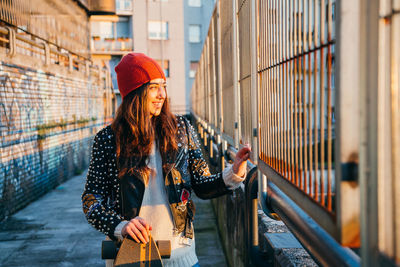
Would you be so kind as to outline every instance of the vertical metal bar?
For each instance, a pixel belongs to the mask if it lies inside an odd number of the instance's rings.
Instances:
[[[238,36],[237,13],[237,0],[232,0],[232,30],[233,36],[232,40],[233,44],[232,43],[233,51],[233,65],[232,63],[233,71],[233,79],[234,101],[234,121],[235,127],[234,131],[235,135],[234,136],[235,148],[239,148],[239,134],[240,134],[239,130],[240,128],[239,121],[240,115],[239,100],[240,94],[239,96],[238,73]]]
[[[327,149],[327,181],[328,185],[327,194],[327,207],[329,211],[332,211],[332,179],[331,175],[332,165],[332,108],[331,104],[332,104],[331,94],[332,86],[331,88],[332,82],[332,61],[331,46],[333,45],[328,45],[328,66],[327,97],[327,144],[328,148]],[[332,25],[332,0],[327,0],[329,1],[328,6],[328,41],[331,41]]]
[[[286,62],[285,65],[285,86],[286,90],[285,95],[286,125],[286,174],[287,172],[286,177],[290,179],[290,167],[291,169],[290,162],[290,147],[291,149],[290,142],[290,97],[289,99],[290,93],[290,85],[289,72],[290,62]],[[289,45],[288,43],[287,46]]]
[[[273,29],[271,38],[273,42],[272,57],[272,65],[273,65],[271,69],[272,75],[272,86],[271,90],[272,108],[272,143],[273,151],[272,155],[273,159],[273,168],[277,170],[277,162],[276,157],[277,159],[276,146],[277,142],[276,141],[276,104],[275,99],[276,95],[275,93],[276,77],[275,73],[276,57],[276,47],[277,49],[276,40],[276,1],[278,0],[273,0],[272,3],[272,12],[273,10],[272,19],[273,17],[272,25]]]
[[[294,167],[295,171],[294,175],[295,179],[295,185],[299,187],[299,183],[298,168],[299,168],[298,161],[298,151],[299,147],[298,142],[298,135],[299,137],[298,130],[298,92],[298,49],[299,45],[298,44],[298,0],[295,0],[294,3],[293,17],[294,23],[294,33],[293,31],[294,39],[294,73],[293,77],[294,87],[294,98],[293,105],[294,127],[294,153],[295,158]]]
[[[293,1],[295,0],[290,0],[288,9],[289,11],[288,15],[289,27],[289,58],[292,58],[293,56],[293,42],[294,44],[293,37]]]
[[[269,130],[268,132],[269,126],[270,128],[268,117],[269,116],[268,109],[268,90],[267,92],[268,86],[268,70],[263,72],[263,88],[264,92],[263,105],[265,116],[264,114],[265,124],[264,133],[265,139],[264,150],[265,162],[269,164],[268,158],[269,154],[268,155],[269,149],[269,145],[270,141],[269,136]]]
[[[294,122],[294,140],[295,166],[294,164],[295,170],[295,182],[296,186],[300,187],[299,175],[298,171],[299,167],[299,156],[298,158],[299,150],[299,144],[298,139],[299,135],[298,122],[298,63],[299,59],[297,53],[296,53],[294,61],[294,78],[293,76],[294,84],[294,101],[293,106],[294,112],[293,110]]]
[[[282,119],[283,125],[283,156],[282,160],[284,165],[283,168],[284,177],[287,178],[288,176],[288,171],[287,167],[288,165],[287,163],[288,155],[287,151],[288,147],[287,141],[288,143],[287,136],[287,94],[286,96],[287,88],[287,77],[286,73],[287,69],[287,64],[286,62],[282,64],[282,92],[283,104],[282,102],[283,110],[283,115]]]
[[[277,169],[280,174],[281,172],[281,141],[280,137],[281,137],[280,133],[281,129],[280,112],[280,90],[281,86],[280,81],[280,62],[281,64],[280,57],[281,53],[280,30],[280,25],[281,21],[280,14],[280,2],[282,1],[277,0],[276,3],[276,60],[276,64],[274,68],[276,73],[276,109],[277,131],[276,130],[277,137],[277,162],[278,164]]]
[[[295,62],[294,61],[290,61],[290,88],[290,114],[291,142],[291,180],[295,185],[295,165],[294,154],[295,150],[294,139],[294,126],[293,122],[294,110],[293,111],[294,105],[294,96],[293,98],[294,92],[294,66]]]
[[[268,130],[269,127],[268,122],[268,111],[267,90],[268,72],[263,70],[262,75],[262,79],[263,89],[264,95],[262,99],[263,102],[264,122],[265,127],[263,131],[265,139],[264,140],[264,157],[265,155],[264,161],[267,162],[267,149],[269,145],[269,141]],[[264,31],[264,41],[262,44],[264,47],[265,54],[263,55],[265,56],[264,61],[264,68],[268,66],[268,61],[269,55],[268,46],[269,38],[268,34],[269,24],[269,11],[268,0],[261,0],[262,3],[264,3],[262,10],[264,10],[265,17],[260,17],[261,24],[265,24]]]
[[[303,0],[299,0],[298,9],[298,31],[299,47],[298,76],[298,95],[299,99],[298,110],[299,132],[299,137],[298,135],[299,143],[299,166],[298,170],[299,174],[300,185],[299,185],[302,190],[304,190],[304,182],[303,175],[304,171],[303,160],[303,135],[302,131],[303,127],[302,115],[303,107],[303,94],[304,88],[303,83],[304,83],[302,75],[303,71],[302,67],[303,65],[303,41],[302,37],[303,33],[302,20],[304,9],[302,5]]]
[[[303,51],[302,40],[302,17],[303,11],[302,0],[298,0],[297,18],[298,24],[298,44],[298,52],[299,56]]]
[[[258,45],[259,53],[258,58],[259,62],[258,71],[265,68],[264,60],[265,58],[265,52],[263,44],[265,43],[265,23],[260,20],[265,17],[264,13],[263,13],[265,9],[264,2],[263,0],[257,0],[258,2],[257,18],[257,22],[258,30],[257,30],[259,38],[258,39]]]
[[[298,95],[299,99],[298,109],[299,133],[299,138],[298,136],[299,142],[299,171],[298,169],[300,182],[300,187],[304,192],[304,184],[305,184],[303,176],[304,172],[303,159],[303,150],[304,152],[303,145],[303,122],[302,118],[303,110],[303,95],[304,89],[303,82],[304,82],[302,78],[299,78],[302,76],[303,70],[302,65],[303,67],[303,56],[299,56],[299,69],[298,73],[299,77]]]
[[[281,148],[281,172],[283,177],[286,177],[286,154],[285,131],[285,108],[284,104],[285,94],[284,95],[285,89],[285,73],[284,75],[285,67],[285,57],[286,51],[285,42],[286,44],[285,35],[285,0],[280,2],[280,9],[281,25],[280,23],[281,39],[280,45],[281,49],[280,68],[280,90],[281,100],[280,98],[281,116],[280,118],[281,122],[281,143],[282,141]]]
[[[273,165],[273,142],[274,144],[273,135],[273,97],[272,92],[273,92],[272,88],[273,84],[273,80],[272,69],[268,69],[267,93],[268,99],[268,105],[269,117],[268,115],[269,121],[269,151],[268,155],[269,159],[269,163],[272,167]]]
[[[217,45],[217,49],[218,71],[218,95],[219,121],[219,125],[220,133],[224,133],[224,123],[223,108],[222,87],[222,60],[221,49],[222,45],[221,30],[220,5],[220,1],[218,1],[216,5],[217,5],[217,17],[216,15],[217,23],[217,38],[218,40]]]
[[[289,32],[288,30],[289,44],[288,42],[289,51],[288,72],[288,81],[287,85],[288,89],[288,132],[289,138],[288,142],[289,146],[288,153],[289,161],[288,159],[289,165],[289,180],[293,182],[293,139],[292,132],[293,128],[292,121],[292,84],[292,69],[293,47],[293,34],[292,36],[293,28],[293,19],[292,15],[293,9],[293,0],[289,0],[288,10]]]
[[[313,173],[312,142],[313,125],[312,118],[312,76],[311,51],[307,54],[308,60],[308,119],[309,123],[308,128],[308,139],[309,169],[309,190],[308,192],[310,196],[314,195],[312,190],[313,188],[312,177]],[[309,50],[311,50],[312,44],[312,0],[308,0],[309,6],[308,30],[308,44]]]
[[[400,48],[398,44],[400,43],[400,1],[398,0],[393,2],[392,10],[397,13],[393,15],[392,22],[391,43],[392,47],[391,66],[392,69],[391,74],[391,112],[392,118],[391,122],[392,152],[392,171],[393,193],[393,197],[392,201],[394,205],[393,217],[395,218],[394,224],[395,234],[394,238],[395,240],[395,251],[394,255],[397,260],[396,264],[400,264],[400,178],[399,180],[400,174]]]
[[[378,187],[378,205],[377,209],[378,225],[378,251],[393,259],[394,256],[395,245],[394,234],[395,230],[394,226],[395,218],[393,217],[394,206],[392,193],[394,194],[392,176],[392,166],[391,153],[392,147],[390,135],[391,131],[391,74],[391,33],[392,28],[394,27],[392,17],[392,4],[390,0],[381,0],[379,4],[379,27],[378,31],[379,37],[378,49],[379,53],[378,60],[378,67],[377,110],[378,111],[377,118],[377,145],[378,149],[377,153],[378,179],[377,183]]]
[[[258,124],[259,120],[258,115],[258,103],[259,95],[258,91],[259,87],[257,83],[257,74],[258,76],[257,67],[257,41],[256,14],[256,4],[255,0],[250,1],[251,7],[250,17],[251,21],[251,51],[252,49],[251,58],[251,99],[252,111],[251,109],[252,115],[252,130],[258,132]],[[256,165],[258,162],[259,140],[259,135],[251,134],[252,142],[253,160]]]
[[[303,75],[302,73],[303,79],[303,129],[304,143],[302,147],[304,156],[304,168],[303,172],[304,186],[304,192],[307,192],[308,187],[308,183],[307,176],[308,170],[307,163],[308,165],[307,152],[307,99],[306,101],[307,88],[306,69],[306,65],[307,55],[305,54],[307,51],[307,34],[306,26],[308,14],[308,10],[307,1],[309,0],[303,0],[303,28],[302,26],[303,32],[303,52],[304,50],[303,57],[303,66],[302,64],[303,71]]]
[[[290,40],[289,35],[290,37],[289,28],[290,21],[289,10],[289,0],[284,0],[286,1],[285,10],[285,45],[286,49],[285,54],[285,60],[288,60],[290,57],[289,48]]]
[[[285,61],[286,61],[284,65],[285,73],[284,71],[285,77],[285,131],[285,170],[286,174],[285,177],[288,178],[289,176],[289,147],[290,149],[289,140],[289,117],[288,92],[289,88],[288,81],[288,68],[289,64],[286,60],[290,59],[289,50],[289,34],[290,36],[289,29],[289,0],[286,0],[285,11],[285,41]]]
[[[273,166],[276,171],[278,163],[277,159],[278,155],[277,143],[278,145],[277,138],[277,98],[276,90],[277,82],[276,67],[273,67],[272,70],[273,75],[272,76],[272,93],[273,105],[272,103],[273,109],[273,157],[274,161]],[[274,62],[276,59],[276,49],[274,49]],[[275,41],[276,42],[276,38]],[[276,47],[276,43],[275,44]]]
[[[282,151],[282,124],[281,115],[282,111],[281,98],[282,97],[281,92],[282,85],[281,80],[281,66],[282,60],[281,62],[282,56],[282,26],[281,28],[282,20],[281,12],[282,10],[282,6],[281,8],[282,1],[278,1],[277,11],[278,21],[277,19],[278,27],[278,41],[277,45],[278,47],[278,52],[277,73],[278,77],[277,82],[278,86],[277,90],[278,104],[277,102],[278,108],[277,113],[279,122],[278,125],[278,132],[279,136],[278,140],[279,148],[279,171],[282,175],[283,171],[283,163],[282,158],[283,160]]]
[[[298,61],[299,59],[297,53],[295,54],[294,63],[294,73],[293,77],[294,87],[293,110],[294,124],[294,161],[295,159],[294,167],[295,171],[294,175],[296,187],[300,185],[299,180],[299,175],[298,171],[299,167],[299,156],[298,158],[299,146],[298,138],[299,134],[298,132],[297,107],[298,103],[297,102],[298,98],[297,94],[298,86]]]
[[[272,0],[267,0],[268,6],[267,5],[268,22],[267,22],[268,24],[267,29],[268,27],[267,37],[268,35],[267,41],[268,47],[267,52],[268,50],[268,58],[267,67],[270,67],[272,64],[272,51],[273,39],[271,38],[272,34]]]
[[[265,72],[261,72],[260,74],[259,81],[260,85],[259,85],[261,90],[260,93],[259,101],[260,117],[261,115],[260,122],[259,131],[258,131],[260,135],[260,140],[261,142],[259,155],[260,159],[266,162],[266,159],[264,158],[266,151],[265,147],[266,143],[266,133],[265,129],[268,129],[265,127],[267,127],[265,123],[266,122],[265,115],[266,114],[265,107],[266,105],[264,101],[265,101],[265,90],[264,86],[265,80],[264,74],[265,76]]]
[[[265,115],[265,125],[266,123],[265,134],[266,138],[265,157],[266,157],[265,162],[270,165],[269,158],[269,150],[271,141],[270,136],[270,127],[271,127],[269,119],[269,97],[268,93],[269,77],[269,68],[264,73],[264,81],[263,81],[265,93],[264,95],[265,99],[264,105]],[[270,61],[271,53],[270,49],[271,45],[270,32],[270,16],[271,18],[270,9],[270,0],[264,0],[265,6],[265,12],[266,16],[265,21],[265,44],[264,42],[266,54],[265,65],[266,68],[270,66]]]
[[[279,109],[280,133],[279,131],[280,137],[280,171],[283,176],[284,174],[284,152],[283,135],[284,130],[283,122],[284,124],[283,115],[283,88],[283,77],[282,79],[283,73],[283,64],[279,64],[279,103],[280,111]],[[282,43],[280,43],[281,47]]]
[[[317,51],[315,51],[314,54],[314,196],[316,201],[318,201],[318,127],[317,120],[318,122],[317,111],[318,103],[317,94],[318,90],[317,75],[317,71],[318,67],[317,62]],[[318,18],[317,14],[318,6],[318,0],[314,0],[314,47],[316,48],[318,45],[317,41],[318,35]]]
[[[320,15],[320,42],[321,46],[320,51],[320,155],[321,153],[320,162],[320,178],[321,202],[320,202],[322,206],[325,206],[325,191],[324,168],[325,164],[324,163],[325,157],[324,152],[325,145],[324,147],[325,137],[325,98],[324,100],[325,94],[325,89],[324,78],[325,72],[324,67],[325,63],[324,48],[321,44],[325,44],[325,0],[321,0]]]
[[[211,94],[210,67],[210,47],[209,49],[211,40],[210,39],[208,35],[205,44],[205,51],[204,49],[205,55],[205,76],[207,85],[206,86],[206,95],[207,109],[207,113],[208,113],[206,117],[207,123],[210,124],[212,123],[212,112],[211,108],[212,106],[211,99],[212,101]]]
[[[271,76],[271,105],[272,111],[271,109],[272,122],[271,126],[272,132],[272,155],[271,153],[272,159],[272,165],[275,170],[276,168],[276,137],[275,133],[276,131],[275,108],[275,75],[276,53],[276,1],[278,0],[272,0],[271,4],[272,10],[272,22],[271,24],[272,28],[271,35],[272,45],[272,49]]]
[[[361,1],[360,8],[360,31],[361,35],[360,46],[360,83],[361,92],[360,96],[361,104],[361,129],[360,156],[360,172],[359,174],[361,194],[361,239],[363,243],[361,251],[362,260],[366,266],[377,266],[377,253],[376,249],[378,242],[378,219],[377,194],[378,160],[377,156],[378,146],[377,141],[378,131],[377,127],[378,123],[377,111],[378,103],[377,91],[378,85],[378,44],[379,30],[378,26],[379,16],[379,0],[367,0]]]

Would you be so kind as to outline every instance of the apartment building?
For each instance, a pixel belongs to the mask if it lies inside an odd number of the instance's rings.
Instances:
[[[114,90],[118,95],[118,104],[122,101],[118,93],[118,87],[114,70],[123,55],[132,51],[144,53],[157,60],[163,68],[167,78],[167,93],[171,103],[172,112],[183,114],[189,113],[190,107],[190,92],[204,40],[207,35],[208,27],[215,1],[210,0],[116,0],[116,15],[101,15],[91,16],[91,47],[93,60],[99,62],[111,70]]]

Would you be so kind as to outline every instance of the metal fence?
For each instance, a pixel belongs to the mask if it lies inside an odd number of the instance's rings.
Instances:
[[[379,0],[363,2],[326,0],[257,0],[217,1],[192,92],[192,112],[202,125],[201,136],[211,134],[219,142],[225,141],[236,148],[245,143],[251,143],[254,151],[252,159],[258,166],[263,178],[270,180],[343,246],[362,249],[362,265],[382,266],[386,263],[399,263],[400,222],[399,203],[400,190],[399,185],[399,62],[399,1]]]
[[[274,181],[284,188],[295,187],[284,191],[290,194],[301,192],[308,196],[298,204],[304,209],[315,219],[319,220],[325,229],[338,238],[338,226],[335,219],[336,211],[335,199],[336,193],[333,161],[334,121],[334,85],[333,81],[334,35],[333,27],[334,19],[334,2],[323,1],[259,1],[258,22],[260,26],[259,33],[259,106],[261,110],[259,120],[261,125],[259,138],[260,146],[260,166],[266,164],[274,169],[283,178],[290,183],[285,183],[279,179]]]

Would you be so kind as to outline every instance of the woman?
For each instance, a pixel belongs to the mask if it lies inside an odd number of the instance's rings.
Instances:
[[[150,233],[155,240],[171,240],[171,258],[163,261],[164,266],[199,266],[195,250],[193,227],[192,222],[194,218],[195,209],[191,196],[193,190],[199,198],[207,199],[220,196],[239,186],[246,174],[246,162],[249,157],[250,147],[244,147],[237,154],[234,164],[222,173],[211,175],[207,165],[202,156],[198,140],[193,128],[184,117],[171,115],[166,94],[165,76],[159,65],[152,59],[140,53],[130,53],[122,58],[121,62],[115,68],[120,92],[123,99],[112,124],[104,128],[96,134],[85,189],[82,196],[83,209],[89,223],[115,241],[120,241],[129,234],[136,242],[148,243]]]

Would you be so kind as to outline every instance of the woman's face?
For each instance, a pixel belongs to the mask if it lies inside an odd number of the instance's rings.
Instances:
[[[148,89],[147,98],[147,103],[148,109],[150,112],[150,117],[154,116],[158,116],[161,112],[162,107],[164,103],[166,96],[166,82],[161,78],[159,79],[154,79],[150,81]]]

